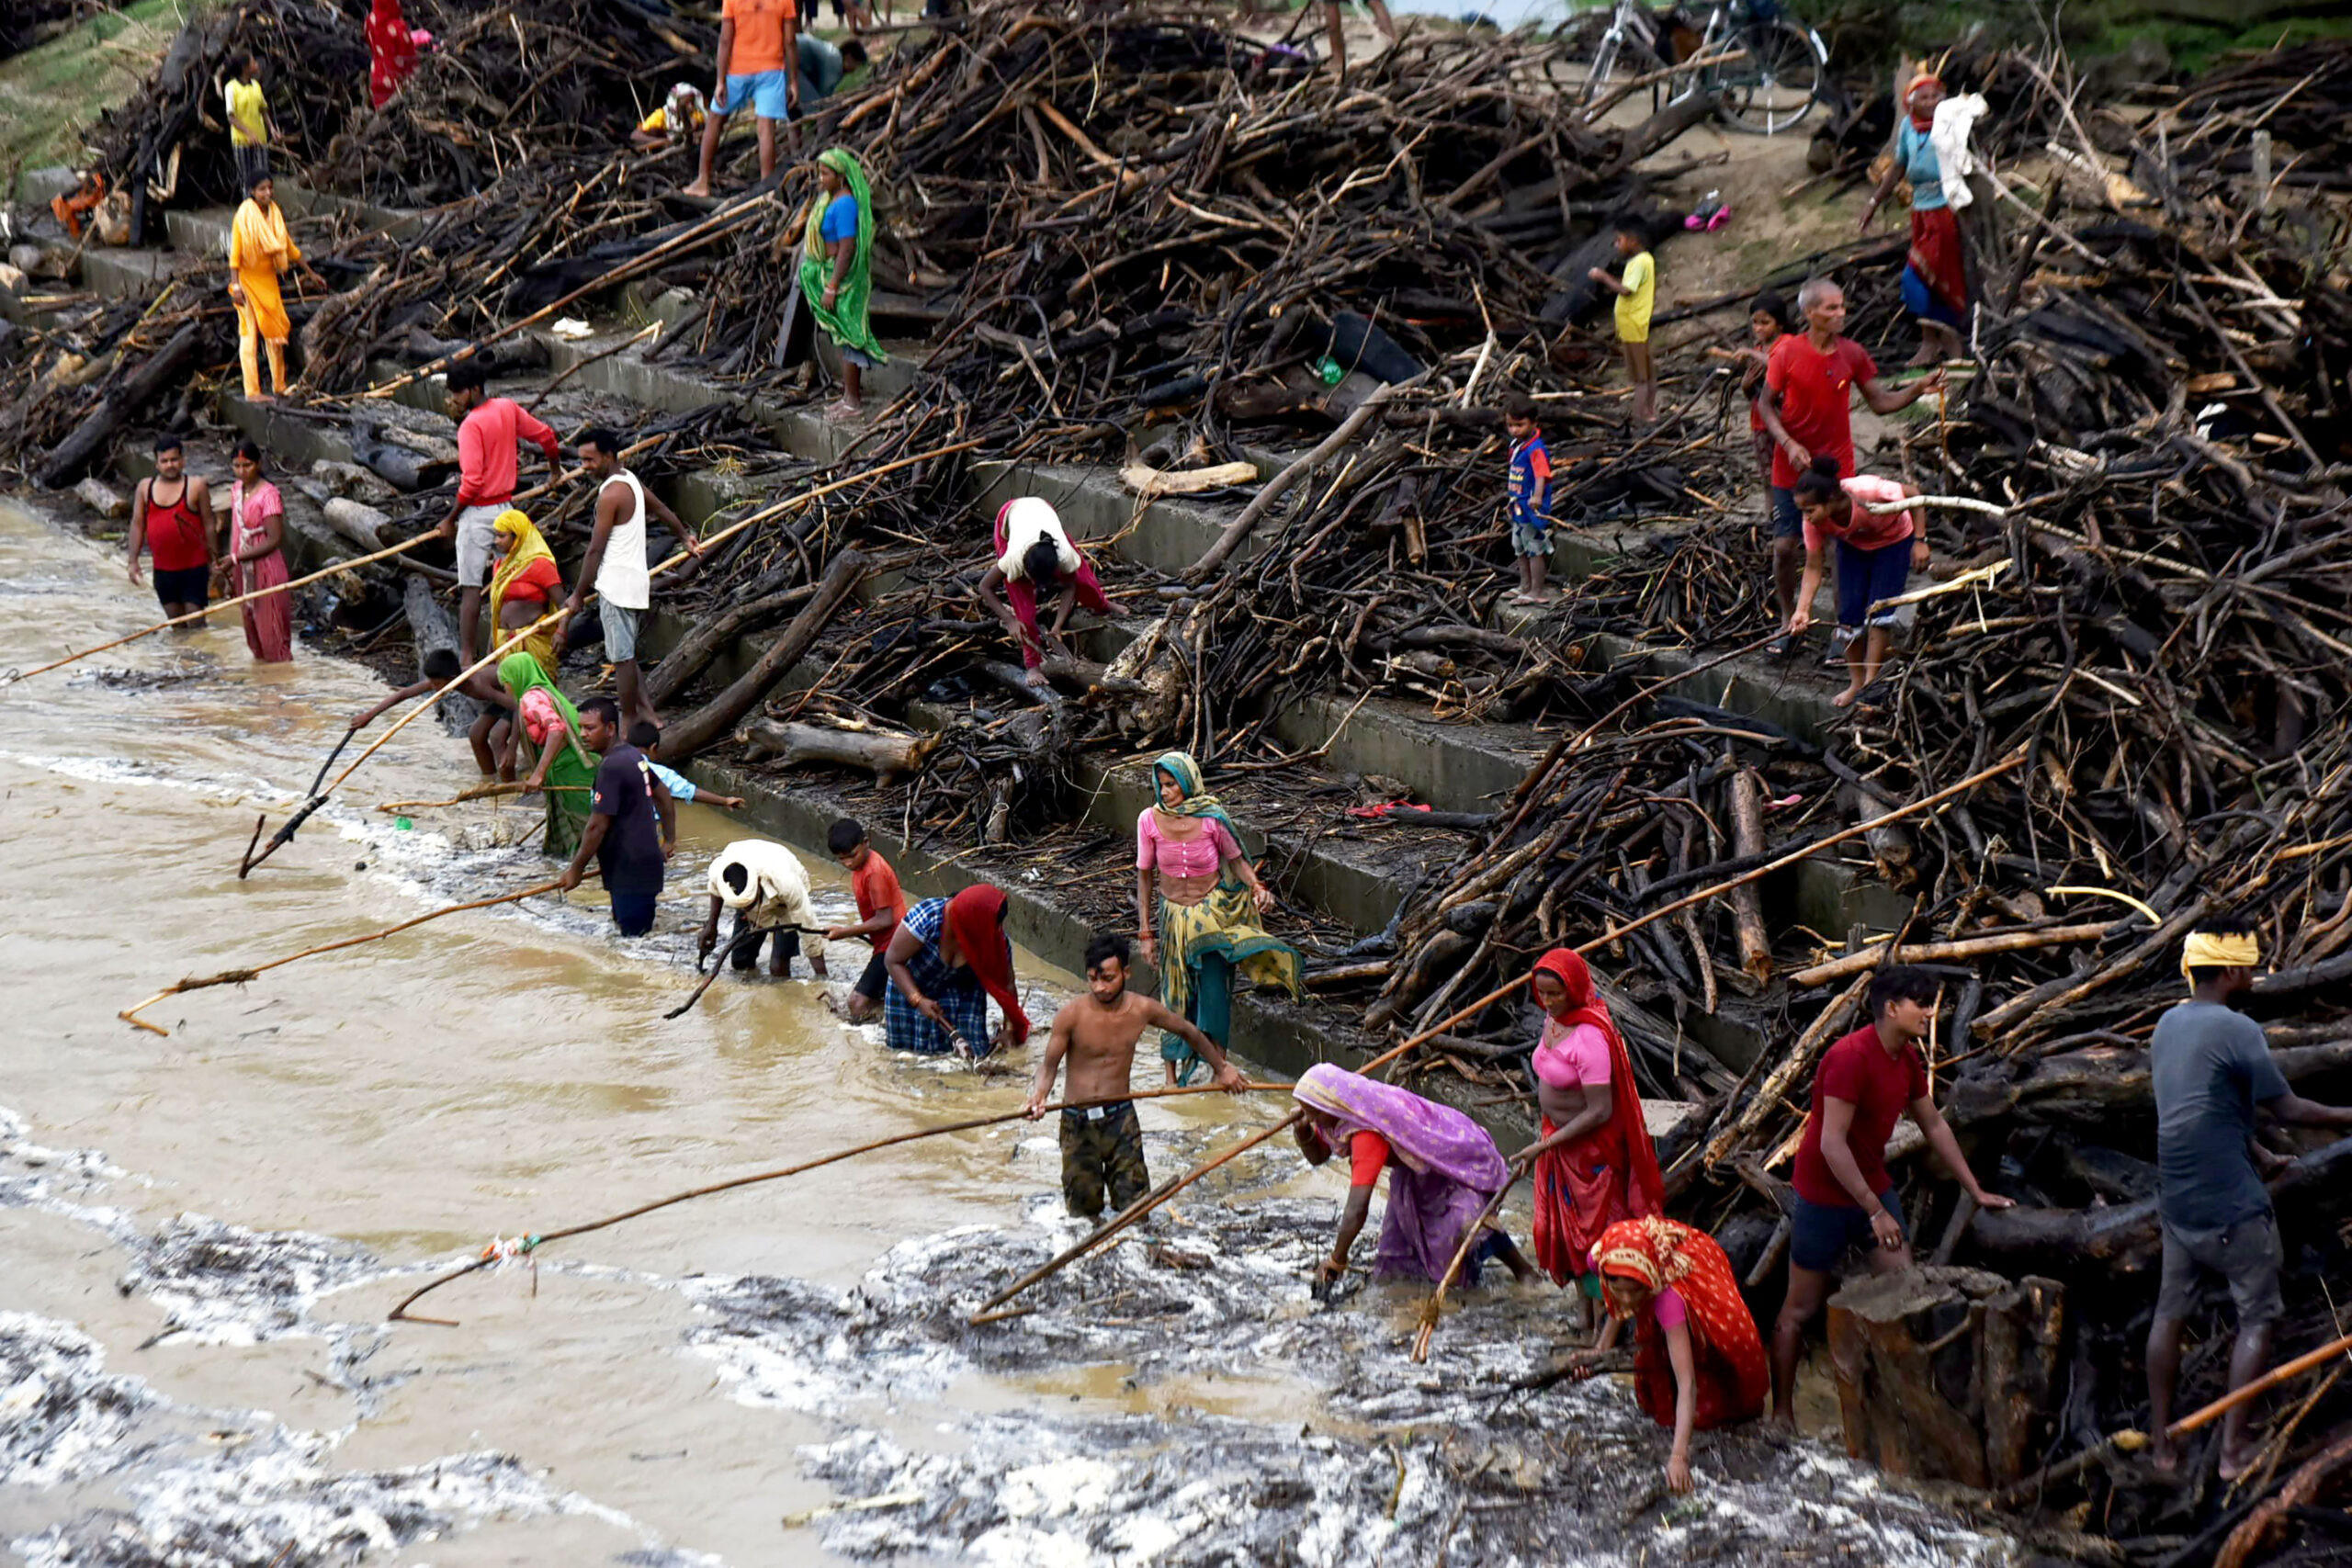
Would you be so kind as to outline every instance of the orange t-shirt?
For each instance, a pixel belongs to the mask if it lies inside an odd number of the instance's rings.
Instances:
[[[728,68],[729,75],[746,75],[786,68],[786,33],[788,24],[797,31],[797,13],[796,0],[723,0],[722,20],[734,23],[734,33]]]
[[[852,886],[862,922],[887,909],[902,920],[908,910],[900,885],[888,863],[877,852],[870,850],[862,866],[852,874]],[[896,929],[876,933],[870,939],[876,953],[885,949]]]

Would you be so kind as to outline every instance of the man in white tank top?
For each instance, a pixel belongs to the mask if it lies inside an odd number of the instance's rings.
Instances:
[[[608,429],[594,426],[581,434],[575,446],[584,472],[599,487],[592,537],[568,605],[576,614],[591,586],[598,596],[606,655],[616,671],[618,700],[625,726],[640,720],[659,725],[659,716],[644,691],[637,658],[641,618],[650,604],[646,520],[649,513],[673,531],[690,554],[700,554],[698,538],[659,498],[650,494],[636,475],[620,466],[621,440]],[[558,633],[558,657],[572,621],[568,618]]]

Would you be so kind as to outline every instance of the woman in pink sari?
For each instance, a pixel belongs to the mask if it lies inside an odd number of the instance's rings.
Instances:
[[[1415,1277],[1434,1283],[1443,1276],[1467,1229],[1510,1175],[1491,1136],[1465,1113],[1329,1063],[1309,1067],[1293,1091],[1305,1115],[1295,1133],[1307,1161],[1319,1166],[1337,1153],[1346,1153],[1351,1167],[1351,1190],[1330,1256],[1317,1266],[1317,1280],[1336,1280],[1346,1271],[1350,1251],[1367,1217],[1373,1190],[1385,1168],[1389,1179],[1388,1200],[1374,1278]],[[1473,1281],[1487,1258],[1499,1259],[1523,1282],[1535,1271],[1505,1233],[1492,1224],[1465,1264],[1465,1278]]]
[[[231,547],[229,558],[232,592],[240,595],[287,583],[291,578],[282,552],[285,522],[282,500],[276,485],[263,478],[261,448],[250,439],[238,445],[232,457],[233,483],[231,499]],[[290,593],[277,593],[240,605],[249,649],[255,660],[266,662],[291,661],[293,647]]]

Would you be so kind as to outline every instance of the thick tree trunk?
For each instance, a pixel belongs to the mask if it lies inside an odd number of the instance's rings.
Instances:
[[[2025,1474],[2046,1440],[2044,1423],[2060,1371],[2064,1289],[2054,1280],[2030,1276],[2014,1283],[1985,1270],[1928,1266],[1857,1281],[1841,1290],[1829,1303],[1829,1337],[1849,1453],[1898,1475],[1984,1487],[2009,1483]]]
[[[341,535],[368,553],[387,547],[381,532],[391,521],[388,513],[365,503],[341,497],[330,497],[322,508],[327,522]]]
[[[748,671],[698,710],[673,722],[663,733],[664,758],[673,766],[726,736],[811,647],[835,612],[851,596],[871,564],[867,557],[853,548],[834,557],[810,602]]]
[[[774,761],[783,766],[821,762],[869,770],[878,784],[888,784],[899,776],[919,772],[931,752],[941,743],[941,738],[886,730],[853,730],[761,718],[744,727],[735,734],[751,761]]]
[[[1751,883],[1734,889],[1728,897],[1743,969],[1759,983],[1769,979],[1772,969],[1770,944],[1763,920],[1758,886]],[[1767,847],[1763,821],[1763,786],[1752,770],[1743,769],[1731,779],[1731,811],[1735,855],[1743,858],[1763,854]]]
[[[810,596],[816,591],[813,585],[805,585],[740,604],[699,620],[661,660],[647,679],[647,694],[657,707],[668,703],[690,687],[731,639],[754,627],[763,619]]]

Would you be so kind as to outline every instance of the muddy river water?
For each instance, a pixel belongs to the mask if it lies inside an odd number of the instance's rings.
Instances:
[[[962,1320],[990,1291],[1080,1233],[1060,1213],[1050,1122],[934,1138],[582,1237],[431,1298],[457,1327],[384,1323],[393,1301],[497,1236],[548,1230],[673,1190],[913,1128],[1017,1107],[1024,1080],[899,1057],[831,1016],[812,982],[725,979],[684,1018],[702,866],[732,834],[722,814],[685,807],[681,855],[653,937],[618,942],[594,891],[473,914],[155,1007],[160,1038],[114,1016],[176,977],[246,964],[548,877],[521,837],[536,807],[420,809],[404,829],[377,803],[447,796],[474,781],[461,746],[427,722],[404,731],[268,866],[240,883],[236,862],[258,810],[282,811],[378,681],[363,668],[303,650],[291,667],[255,667],[230,621],[147,640],[0,694],[0,1549],[30,1564],[753,1563],[1670,1562],[1795,1557],[1883,1564],[2008,1562],[2007,1546],[1815,1446],[1737,1434],[1702,1438],[1693,1498],[1661,1494],[1662,1437],[1611,1381],[1506,1396],[1501,1386],[1549,1363],[1566,1336],[1554,1293],[1491,1289],[1444,1326],[1430,1367],[1404,1357],[1416,1293],[1363,1289],[1328,1307],[1310,1299],[1303,1273],[1328,1235],[1340,1187],[1276,1143],[1131,1243],[1036,1292],[1036,1314],[976,1331]],[[111,552],[0,504],[0,668],[29,666],[153,618]],[[1143,1109],[1148,1152],[1162,1175],[1277,1111],[1218,1097]],[[1041,1020],[1070,983],[1022,954]],[[836,869],[814,866],[820,911],[852,908]],[[860,955],[833,948],[837,984]]]

